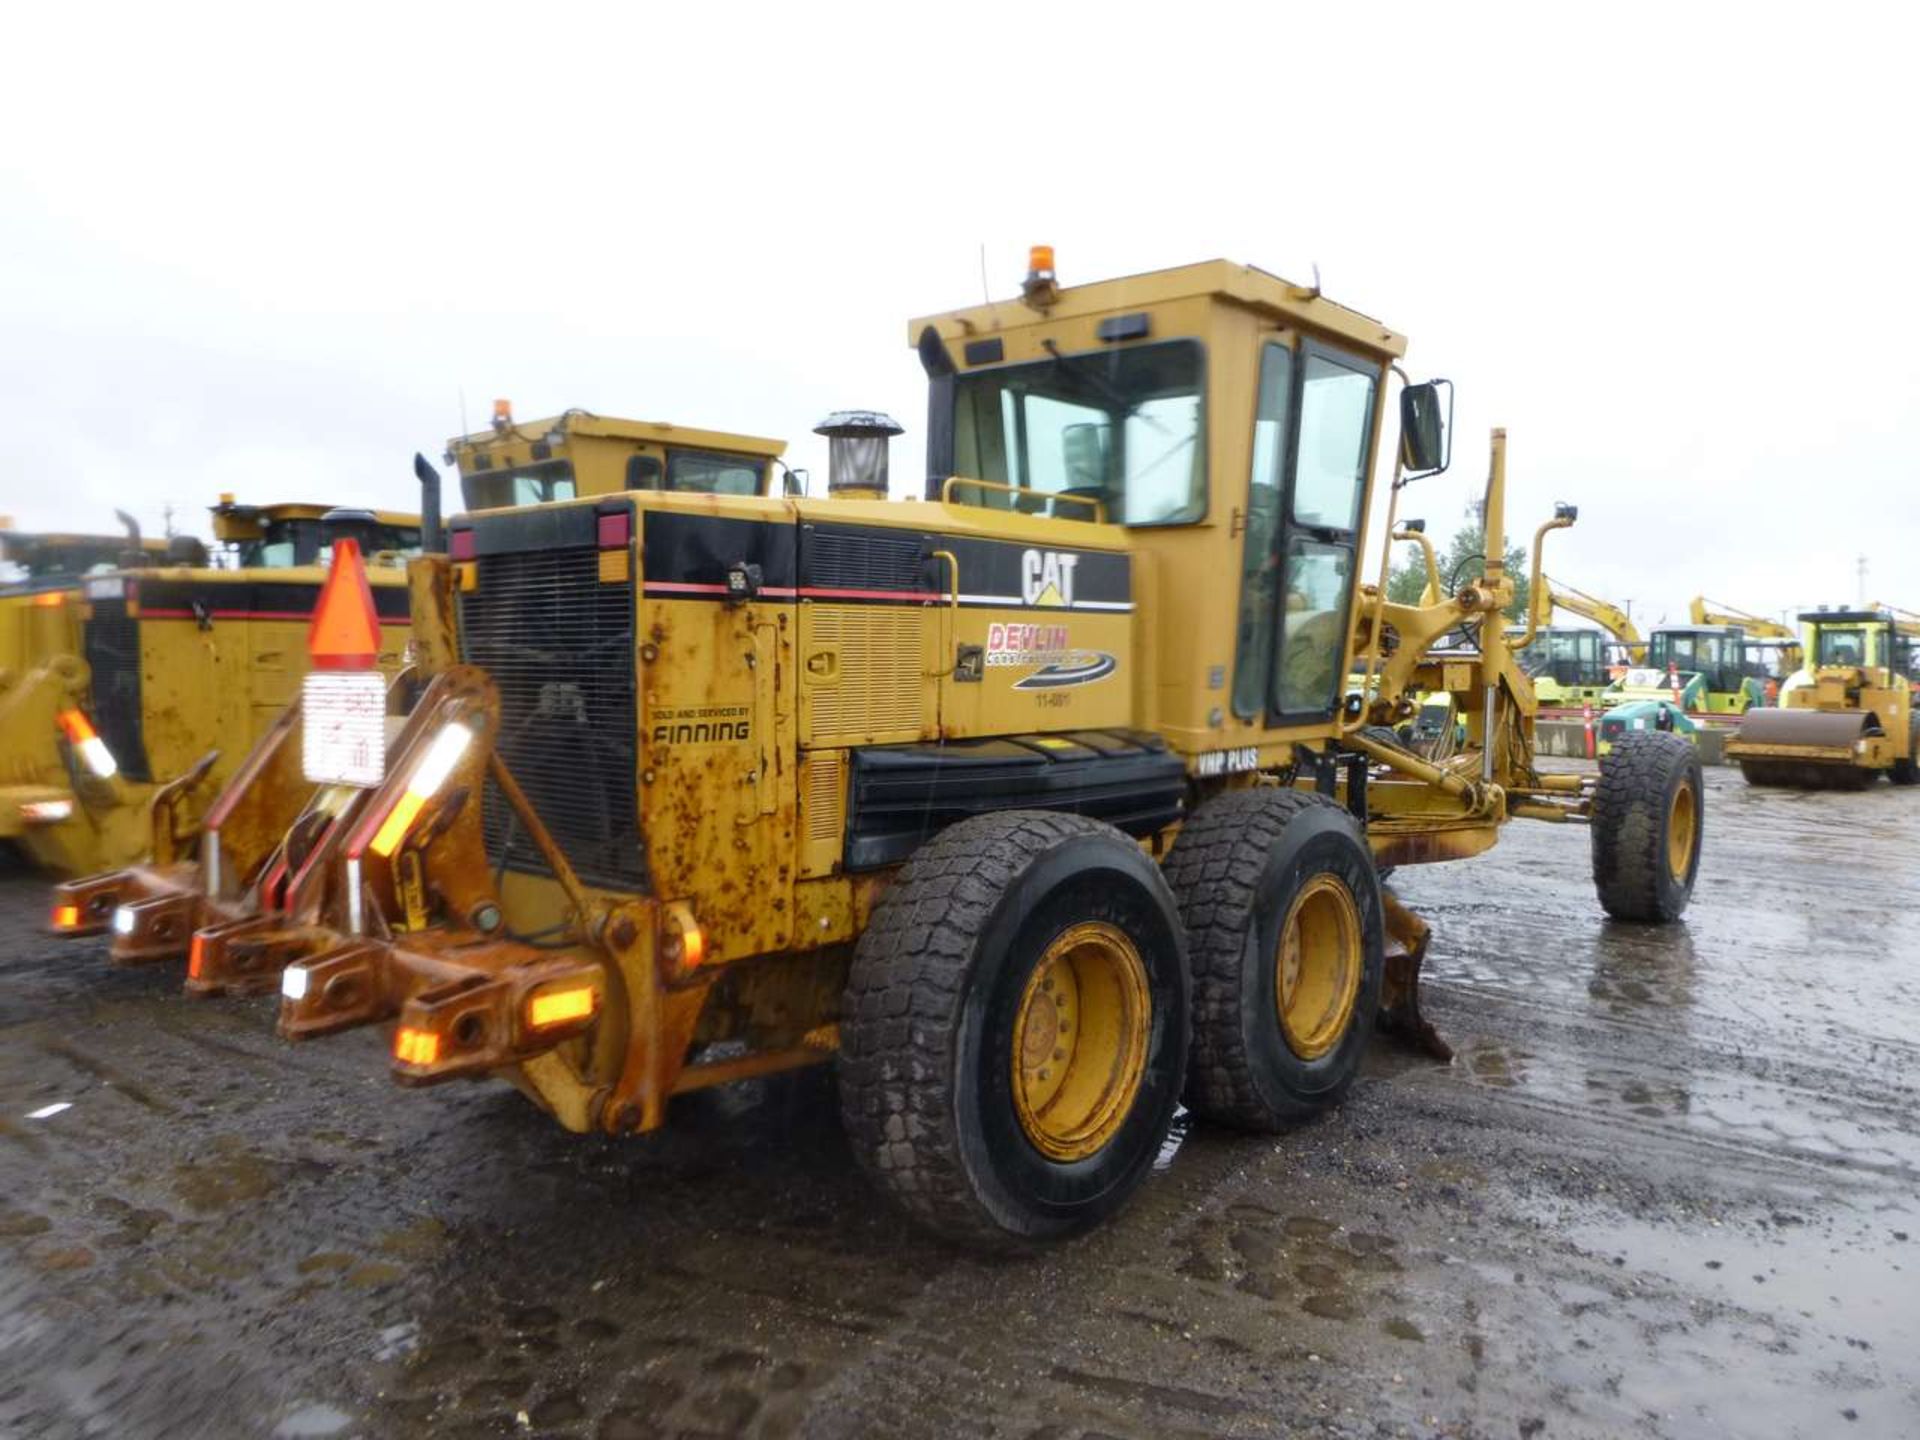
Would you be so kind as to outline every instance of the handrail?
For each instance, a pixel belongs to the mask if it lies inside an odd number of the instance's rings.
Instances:
[[[949,577],[948,639],[945,649],[955,655],[944,670],[935,670],[930,677],[937,680],[947,678],[954,674],[958,664],[955,636],[957,632],[957,614],[960,607],[960,589],[959,566],[957,555],[951,550],[937,549],[931,552],[930,558],[947,562]]]
[[[1060,492],[1037,491],[1030,488],[991,481],[953,475],[944,481],[941,492],[941,504],[955,503],[951,497],[956,487],[969,486],[984,490],[995,491],[1019,497],[1038,497],[1055,502],[1064,501],[1089,507],[1094,512],[1093,523],[1106,523],[1105,503],[1095,498]]]

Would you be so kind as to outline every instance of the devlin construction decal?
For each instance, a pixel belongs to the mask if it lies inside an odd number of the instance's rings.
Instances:
[[[1087,684],[1104,678],[1117,670],[1117,660],[1112,654],[1102,651],[1080,650],[1072,653],[1068,659],[1049,664],[1016,682],[1012,688],[1024,690],[1054,689]]]
[[[984,664],[989,668],[1037,666],[1035,672],[1016,681],[1013,688],[1026,690],[1063,688],[1100,680],[1117,670],[1117,658],[1105,651],[1073,648],[1067,624],[995,623],[989,625]]]

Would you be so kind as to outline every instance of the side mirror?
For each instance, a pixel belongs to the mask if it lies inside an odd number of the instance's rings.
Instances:
[[[1410,478],[1439,474],[1449,467],[1453,392],[1452,382],[1442,379],[1403,387],[1400,393],[1401,421],[1401,466]]]

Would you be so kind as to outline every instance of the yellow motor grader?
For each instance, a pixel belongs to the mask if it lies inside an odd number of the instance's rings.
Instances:
[[[470,512],[637,491],[753,496],[801,492],[806,473],[785,467],[783,441],[671,424],[606,417],[576,407],[555,417],[525,422],[515,421],[509,400],[495,401],[491,429],[448,441],[444,462],[458,469],[465,508]],[[418,455],[415,468],[424,485],[438,481]]]
[[[1881,609],[1825,609],[1800,615],[1803,651],[1808,663],[1782,687],[1779,707],[1751,710],[1743,718],[1738,736],[1726,745],[1726,758],[1739,764],[1748,783],[1806,788],[1862,788],[1883,772],[1897,785],[1920,783],[1920,709],[1914,705],[1912,677],[1900,673],[1900,661],[1910,653],[1893,613]]]
[[[192,896],[145,872],[63,887],[55,903],[112,910],[140,937],[156,907],[193,915],[190,989],[247,988],[279,975],[282,1034],[298,1040],[393,1021],[392,1075],[405,1086],[503,1076],[572,1131],[630,1133],[662,1126],[674,1094],[838,1059],[844,1117],[862,1166],[925,1224],[979,1242],[1060,1236],[1109,1215],[1147,1175],[1181,1096],[1207,1118],[1272,1131],[1329,1106],[1349,1087],[1378,1014],[1437,1046],[1415,1004],[1426,927],[1381,890],[1377,870],[1484,851],[1509,817],[1591,821],[1594,877],[1605,909],[1627,920],[1672,920],[1690,896],[1701,843],[1699,771],[1690,746],[1653,732],[1624,744],[1598,778],[1536,773],[1531,691],[1499,624],[1513,585],[1492,553],[1486,577],[1432,607],[1396,607],[1360,582],[1360,547],[1401,336],[1307,288],[1223,260],[1068,289],[1041,248],[1019,299],[937,315],[910,326],[930,386],[926,498],[888,501],[886,417],[835,416],[829,494],[821,498],[647,489],[470,514],[411,573],[422,691],[404,713],[368,716],[369,687],[342,644],[215,807]],[[1393,488],[1446,467],[1444,384],[1401,385]],[[1467,749],[1440,765],[1380,735],[1420,692],[1446,690],[1470,718]],[[263,792],[309,784],[294,823],[269,836]],[[344,580],[315,633],[365,633]],[[1504,440],[1496,435],[1486,529],[1503,535]],[[1481,648],[1429,656],[1434,638],[1465,626]]]
[[[125,907],[112,941],[115,962],[131,965],[178,955],[197,925],[201,822],[208,817],[245,873],[299,816],[307,795],[293,751],[290,766],[261,772],[247,754],[258,741],[270,755],[299,727],[290,709],[309,666],[309,626],[328,571],[320,563],[336,537],[351,538],[367,558],[378,640],[366,681],[400,672],[409,633],[405,556],[419,553],[424,535],[439,550],[441,475],[416,454],[423,514],[346,510],[306,504],[242,505],[223,495],[212,525],[229,565],[219,569],[170,567],[94,576],[88,580],[84,649],[56,668],[61,685],[41,687],[35,721],[0,730],[0,746],[21,749],[41,785],[17,791],[22,803],[54,797],[57,823],[39,823],[23,841],[39,864],[63,874],[86,873],[145,859],[146,904]],[[778,473],[784,442],[662,423],[607,418],[579,410],[532,422],[515,422],[509,401],[498,400],[489,430],[450,440],[446,453],[460,465],[468,510],[664,488],[763,494],[796,484],[793,472]],[[107,929],[131,869],[93,880],[86,904],[57,904],[50,920],[56,932],[85,937]],[[238,771],[251,801],[236,814],[223,802],[206,805]]]
[[[419,517],[297,503],[247,505],[223,495],[211,514],[218,555],[191,535],[121,545],[118,568],[94,568],[78,582],[65,633],[0,709],[0,831],[16,816],[14,839],[30,862],[56,873],[81,874],[144,857],[168,858],[192,835],[199,810],[232,774],[245,747],[270,726],[291,699],[307,666],[305,627],[333,539],[349,534],[386,559],[374,578],[384,628],[383,663],[390,673],[399,667],[407,629],[405,555],[420,550]]]
[[[62,778],[31,751],[54,752],[59,713],[81,687],[81,586],[87,573],[128,563],[155,563],[163,557],[169,541],[134,535],[20,532],[0,518],[0,563],[8,572],[0,582],[0,842],[18,840],[29,828],[56,823],[71,815],[73,803]],[[22,746],[23,737],[38,737],[39,745]]]

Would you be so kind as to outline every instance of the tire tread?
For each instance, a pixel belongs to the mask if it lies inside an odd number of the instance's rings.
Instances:
[[[1007,1228],[975,1190],[966,1172],[956,1120],[956,1037],[964,1013],[975,940],[989,926],[998,903],[1023,869],[1043,853],[1078,836],[1114,832],[1097,821],[1061,812],[1018,811],[980,817],[947,828],[917,850],[879,902],[856,946],[843,1003],[839,1079],[844,1124],[855,1155],[874,1183],[930,1228],[963,1242],[1006,1243]]]
[[[1241,965],[1269,850],[1294,818],[1316,806],[1348,813],[1332,798],[1310,791],[1257,787],[1220,795],[1205,803],[1183,828],[1163,868],[1179,902],[1187,931],[1192,982],[1193,1033],[1184,1103],[1201,1117],[1245,1130],[1274,1131],[1275,1107],[1262,1097],[1255,1083],[1241,1025]],[[1318,1113],[1319,1107],[1287,1102],[1282,1121],[1299,1122]],[[1370,1026],[1371,1015],[1358,1017]]]
[[[1699,784],[1697,752],[1690,742],[1666,731],[1630,732],[1614,743],[1612,753],[1602,765],[1591,816],[1593,875],[1600,902],[1611,917],[1631,921],[1671,921],[1680,911],[1668,904],[1662,884],[1664,868],[1662,853],[1667,818],[1659,805],[1676,766],[1694,768],[1696,825],[1704,825],[1704,787]]]

